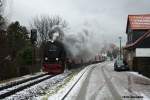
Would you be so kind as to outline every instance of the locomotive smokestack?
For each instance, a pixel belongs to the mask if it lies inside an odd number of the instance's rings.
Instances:
[[[54,26],[50,32],[49,33],[49,37],[50,41],[54,42],[54,41],[62,36],[60,35],[64,33],[63,32],[60,28],[59,26]]]
[[[59,33],[57,32],[55,33],[53,33],[52,41],[54,41],[59,37]]]

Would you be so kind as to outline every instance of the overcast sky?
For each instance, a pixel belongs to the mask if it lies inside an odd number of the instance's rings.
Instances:
[[[143,14],[150,13],[150,0],[8,0],[7,9],[6,14],[11,21],[17,20],[21,22],[21,24],[29,26],[29,24],[35,16],[42,15],[58,15],[60,16],[68,22],[73,32],[74,31],[81,30],[81,28],[85,27],[102,37],[107,41],[111,41],[117,44],[118,44],[118,36],[122,36],[125,44],[126,40],[126,36],[125,32],[126,28],[126,23],[128,14]]]

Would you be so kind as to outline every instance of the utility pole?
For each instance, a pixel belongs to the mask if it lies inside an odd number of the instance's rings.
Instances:
[[[121,41],[122,37],[121,36],[119,37],[120,43],[120,60],[121,58]]]

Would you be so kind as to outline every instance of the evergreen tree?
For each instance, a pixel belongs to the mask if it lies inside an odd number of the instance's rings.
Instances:
[[[7,32],[8,36],[7,34],[8,38],[8,44],[10,49],[10,53],[13,59],[14,58],[15,58],[17,54],[17,52],[23,48],[24,47],[25,47],[27,42],[29,38],[28,36],[28,32],[26,28],[20,25],[18,21],[17,21],[13,23],[11,23],[8,27]]]

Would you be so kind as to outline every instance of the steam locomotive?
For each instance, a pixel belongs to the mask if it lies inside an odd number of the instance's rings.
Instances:
[[[97,57],[99,58],[95,58],[94,60],[86,62],[83,61],[83,59],[73,59],[70,54],[68,50],[67,51],[64,45],[64,44],[59,41],[48,41],[45,45],[44,47],[43,62],[42,68],[44,72],[48,72],[50,74],[58,74],[63,73],[66,67],[69,69],[78,68],[84,65],[90,65],[88,64],[98,63],[102,61],[104,60],[100,58],[100,56]]]
[[[42,68],[44,69],[42,70],[51,74],[56,74],[63,73],[66,65],[66,51],[64,46],[61,42],[57,41],[49,41],[45,44],[44,49],[44,50],[43,54],[44,52],[43,56],[44,54],[43,64]]]

